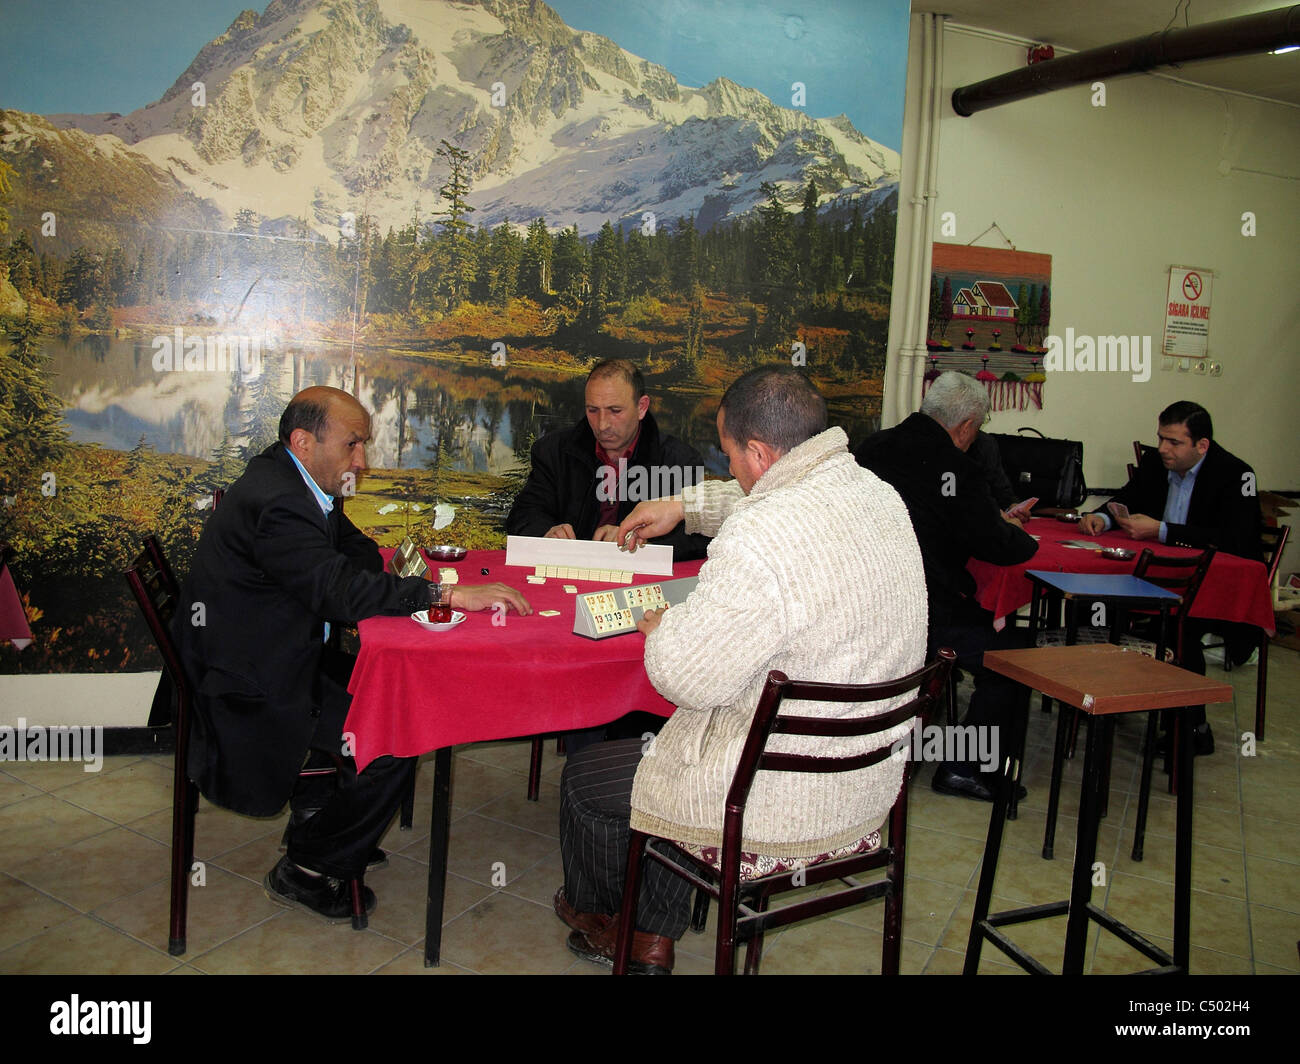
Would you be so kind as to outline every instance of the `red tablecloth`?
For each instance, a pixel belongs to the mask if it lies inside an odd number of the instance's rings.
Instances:
[[[23,649],[32,642],[32,635],[21,600],[7,566],[0,566],[0,640],[9,640],[18,649]]]
[[[1006,617],[1031,601],[1031,583],[1024,574],[1029,569],[1077,573],[1132,573],[1139,558],[1123,561],[1107,559],[1096,551],[1066,548],[1060,541],[1075,540],[1122,547],[1138,552],[1149,546],[1160,554],[1189,556],[1198,552],[1186,548],[1168,547],[1155,541],[1135,541],[1119,530],[1092,536],[1083,535],[1076,525],[1051,518],[1033,518],[1025,526],[1027,532],[1040,537],[1036,554],[1029,561],[1011,566],[1000,566],[972,559],[967,566],[976,579],[978,604],[994,613],[996,628],[1003,628]],[[1264,564],[1219,551],[1215,556],[1190,613],[1192,617],[1248,623],[1274,634],[1275,619]]]
[[[596,641],[573,634],[575,597],[562,589],[572,583],[583,593],[621,585],[551,578],[539,586],[525,582],[533,568],[505,566],[505,552],[473,552],[453,566],[463,584],[500,581],[519,588],[536,612],[526,618],[509,611],[502,626],[493,626],[494,610],[466,614],[466,620],[448,632],[428,632],[408,617],[376,617],[360,622],[361,647],[349,687],[353,699],[346,726],[353,736],[358,770],[380,755],[415,756],[451,745],[599,726],[637,709],[667,716],[674,708],[653,689],[643,667],[644,637],[639,632]],[[696,575],[703,561],[676,563],[673,578]],[[560,609],[559,617],[541,617],[536,610]],[[661,578],[637,576],[634,584],[652,583]]]

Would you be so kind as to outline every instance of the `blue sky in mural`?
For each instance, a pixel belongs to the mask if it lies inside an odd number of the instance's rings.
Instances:
[[[666,0],[648,6],[638,0],[555,0],[551,5],[572,27],[603,34],[630,51],[667,67],[682,83],[696,87],[720,75],[762,91],[780,105],[790,106],[793,82],[805,84],[807,113],[818,118],[845,112],[861,132],[896,150],[901,147],[901,99],[906,66],[907,0],[825,0],[813,5],[759,0]],[[161,97],[207,41],[221,34],[242,9],[265,7],[248,0],[209,0],[179,4],[174,0],[5,0],[0,15],[0,106],[38,113],[131,111]]]

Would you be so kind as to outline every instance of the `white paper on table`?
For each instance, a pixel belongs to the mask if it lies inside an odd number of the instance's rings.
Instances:
[[[616,543],[519,536],[508,536],[506,564],[510,566],[558,566],[653,575],[672,576],[673,550],[671,546],[651,544],[642,546],[634,552],[621,551]]]

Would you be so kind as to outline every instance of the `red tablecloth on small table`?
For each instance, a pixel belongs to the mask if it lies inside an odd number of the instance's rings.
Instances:
[[[20,597],[7,566],[0,566],[0,640],[9,640],[18,649],[23,649],[32,642],[32,635]]]
[[[554,578],[539,586],[526,583],[531,567],[506,567],[504,552],[471,551],[464,561],[452,565],[463,584],[502,582],[520,589],[536,612],[526,618],[508,611],[502,625],[493,625],[495,610],[467,613],[465,621],[447,632],[429,632],[408,617],[374,617],[360,623],[361,647],[349,687],[353,699],[345,729],[354,734],[355,757],[359,770],[379,755],[416,756],[451,745],[599,726],[637,709],[667,716],[674,708],[653,689],[643,667],[644,637],[638,632],[595,641],[573,633],[576,596],[562,590],[569,583],[584,593],[622,585]],[[676,563],[673,578],[696,575],[703,561]],[[635,576],[633,584],[651,583],[669,577]],[[537,610],[560,609],[559,617],[541,617]]]
[[[1029,560],[1016,565],[1001,566],[972,559],[967,566],[976,579],[978,604],[994,614],[996,628],[1003,628],[1006,617],[1031,601],[1032,585],[1024,573],[1029,569],[1075,573],[1101,573],[1132,574],[1142,549],[1150,546],[1157,554],[1187,556],[1199,553],[1192,549],[1166,546],[1155,541],[1135,541],[1119,530],[1090,536],[1081,533],[1076,525],[1051,518],[1035,518],[1026,523],[1024,530],[1039,537],[1037,553]],[[1272,636],[1275,623],[1265,565],[1223,552],[1217,552],[1190,612],[1191,617],[1247,623],[1264,629]],[[1137,552],[1132,560],[1110,560],[1096,551],[1064,547],[1061,541],[1075,540],[1121,547]]]

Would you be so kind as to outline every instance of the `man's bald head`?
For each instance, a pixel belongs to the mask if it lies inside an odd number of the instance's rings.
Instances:
[[[280,420],[278,433],[280,442],[289,447],[294,429],[302,428],[320,439],[325,436],[327,423],[332,413],[346,409],[353,413],[359,412],[369,418],[360,403],[348,393],[336,388],[324,386],[313,386],[300,391],[291,399]]]
[[[351,394],[336,388],[317,386],[303,390],[293,397],[282,415],[279,426],[279,441],[296,456],[321,489],[332,495],[350,494],[355,490],[356,478],[365,467],[364,445],[370,439],[370,415]]]

